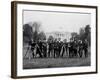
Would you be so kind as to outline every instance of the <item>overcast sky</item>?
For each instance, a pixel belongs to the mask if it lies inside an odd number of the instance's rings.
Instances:
[[[32,22],[37,22],[41,23],[41,27],[43,31],[44,30],[46,32],[58,31],[71,32],[79,32],[80,27],[85,27],[86,25],[91,23],[91,14],[87,14],[81,13],[82,14],[78,13],[72,13],[68,12],[64,13],[56,12],[51,12],[37,11],[24,11],[23,14],[23,21],[24,19],[23,24],[24,24]]]

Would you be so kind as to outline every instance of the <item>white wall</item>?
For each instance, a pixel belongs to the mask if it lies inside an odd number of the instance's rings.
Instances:
[[[0,80],[14,80],[10,78],[11,64],[11,0],[0,0]],[[39,79],[44,80],[100,80],[100,70],[99,68],[99,73],[97,74],[80,75],[68,76],[52,77],[38,78],[34,78],[34,80],[41,80]],[[100,6],[100,1],[98,0],[30,0],[33,1],[39,1],[46,2],[50,2],[54,3],[54,2],[58,3],[71,4],[87,5],[98,5],[100,7],[99,4]],[[98,43],[99,47],[100,45],[100,36],[98,39],[99,42]],[[33,80],[33,78],[29,78],[29,80]],[[100,30],[99,26],[100,24],[98,26],[98,30]],[[98,63],[100,63],[100,59],[99,58]],[[100,19],[100,16],[98,16],[98,20],[99,18]],[[100,67],[100,64],[97,65]],[[100,53],[99,56],[97,57],[100,57]],[[97,33],[100,34],[100,32]],[[99,51],[98,54],[100,51],[100,49]],[[100,8],[98,9],[100,10]],[[98,12],[100,13],[100,11]],[[100,21],[100,20],[99,20],[98,22]],[[22,80],[24,80],[23,78]]]

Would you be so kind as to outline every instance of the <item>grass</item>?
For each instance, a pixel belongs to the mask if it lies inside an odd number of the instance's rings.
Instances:
[[[30,69],[43,68],[48,68],[61,67],[70,67],[83,66],[90,66],[90,57],[86,58],[38,58],[30,59],[30,60],[26,58],[26,60],[24,57],[23,64],[23,68],[26,69]]]

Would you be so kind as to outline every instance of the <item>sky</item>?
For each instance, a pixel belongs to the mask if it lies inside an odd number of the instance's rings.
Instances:
[[[72,12],[74,13],[68,12],[53,12],[49,11],[51,12],[43,11],[34,11],[24,10],[23,13],[23,24],[29,23],[32,22],[37,22],[41,23],[41,30],[43,30],[45,32],[52,32],[56,31],[65,32],[75,32],[79,33],[79,29],[82,27],[84,27],[89,24],[91,23],[91,14],[82,13],[78,13]]]

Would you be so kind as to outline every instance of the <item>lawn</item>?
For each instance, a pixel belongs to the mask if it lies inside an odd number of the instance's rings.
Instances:
[[[23,61],[23,68],[26,69],[30,69],[43,68],[48,68],[61,67],[75,67],[79,66],[77,67],[84,66],[90,66],[91,62],[90,61],[90,57],[86,58],[85,57],[81,58],[38,58],[30,59],[24,58]]]

